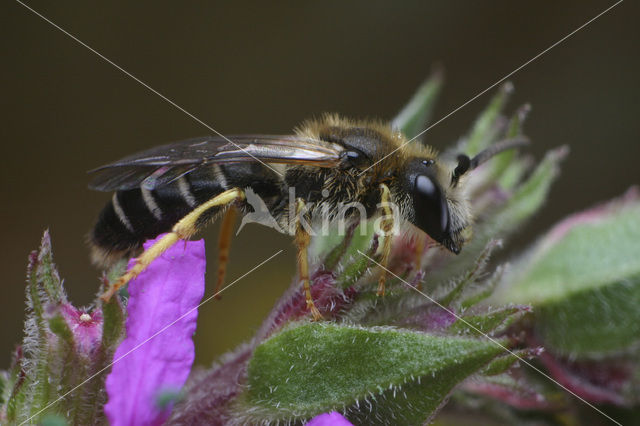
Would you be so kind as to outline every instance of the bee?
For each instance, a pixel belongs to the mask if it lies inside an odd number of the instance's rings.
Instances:
[[[521,138],[502,141],[472,157],[460,153],[454,161],[443,160],[434,149],[419,142],[411,142],[399,131],[380,121],[356,121],[328,114],[319,119],[306,121],[290,135],[241,135],[225,137],[202,137],[153,148],[96,169],[97,175],[89,187],[101,191],[114,191],[111,199],[102,211],[89,237],[93,262],[105,266],[125,257],[138,256],[133,267],[113,284],[102,296],[107,301],[117,289],[136,276],[175,242],[189,238],[222,216],[219,250],[218,289],[224,280],[234,222],[238,214],[245,215],[252,211],[245,194],[250,190],[263,200],[269,212],[284,232],[293,235],[298,254],[298,270],[305,292],[307,306],[316,320],[321,317],[311,298],[307,254],[311,234],[301,224],[300,215],[337,214],[336,206],[356,202],[363,206],[368,219],[381,211],[385,214],[384,229],[388,230],[395,223],[388,206],[391,202],[397,207],[401,221],[412,224],[445,249],[458,254],[471,235],[472,217],[465,183],[470,171],[497,153],[524,144]],[[391,250],[391,238],[384,238],[380,264],[386,266]],[[163,233],[167,234],[142,253],[142,243]],[[384,294],[385,271],[382,267],[378,288],[378,294]],[[291,190],[295,192],[295,203],[288,202]]]

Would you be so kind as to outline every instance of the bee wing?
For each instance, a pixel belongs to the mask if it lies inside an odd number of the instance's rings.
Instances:
[[[313,165],[319,167],[334,167],[338,165],[343,146],[294,135],[273,136],[269,135],[237,135],[224,138],[211,136],[191,139],[152,148],[90,171],[98,174],[88,186],[92,189],[102,191],[133,189],[143,184],[150,189],[167,184],[197,169],[212,164],[250,162],[301,164]]]

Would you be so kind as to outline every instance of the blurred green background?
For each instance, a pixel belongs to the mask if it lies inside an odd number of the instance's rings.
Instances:
[[[445,68],[446,84],[434,118],[440,118],[613,4],[609,1],[526,2],[495,1],[403,2],[362,1],[338,2],[65,2],[27,1],[29,5],[222,133],[287,133],[304,118],[330,110],[354,117],[392,118],[437,63]],[[2,166],[1,241],[2,299],[0,311],[0,368],[8,366],[9,352],[21,338],[24,307],[24,278],[28,253],[37,247],[44,228],[51,228],[55,258],[72,302],[78,305],[89,304],[97,290],[99,271],[89,264],[84,238],[109,195],[88,190],[86,170],[151,146],[211,132],[14,1],[1,5],[2,89]],[[518,248],[566,214],[617,195],[639,180],[640,136],[640,33],[638,4],[627,0],[510,78],[517,88],[509,107],[529,102],[534,106],[525,130],[535,143],[530,149],[538,158],[549,148],[568,143],[572,151],[544,209],[518,236],[512,247]],[[228,283],[282,248],[285,252],[226,291],[222,301],[212,301],[201,307],[196,342],[198,364],[206,364],[251,336],[295,273],[294,252],[290,239],[253,223],[233,243]],[[444,148],[465,133],[494,90],[475,101],[428,132],[427,142]],[[205,233],[209,251],[208,295],[214,290],[216,225]]]

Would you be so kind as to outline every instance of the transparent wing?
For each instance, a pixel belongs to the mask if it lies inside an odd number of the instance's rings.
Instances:
[[[142,184],[149,189],[167,184],[199,168],[214,164],[226,163],[257,162],[313,165],[319,167],[336,167],[339,163],[340,155],[344,148],[339,145],[292,135],[275,136],[267,135],[235,135],[226,139],[219,137],[204,137],[191,139],[157,147],[132,155],[89,172],[98,174],[88,187],[101,191],[112,191],[136,188]]]

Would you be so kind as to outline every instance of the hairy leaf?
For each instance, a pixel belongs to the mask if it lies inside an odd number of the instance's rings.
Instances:
[[[506,327],[517,317],[523,313],[529,311],[529,306],[511,306],[492,310],[478,315],[463,316],[464,321],[458,320],[451,326],[450,331],[461,334],[477,335],[480,332],[487,334]]]
[[[442,86],[442,73],[436,72],[420,86],[409,102],[398,114],[392,121],[392,126],[397,129],[403,132],[409,140],[415,137],[426,129],[438,95]]]
[[[255,419],[288,420],[304,419],[320,413],[335,410],[346,412],[348,418],[373,423],[395,418],[396,424],[410,424],[423,421],[432,416],[454,387],[467,377],[476,372],[504,350],[486,339],[477,339],[436,336],[388,328],[364,328],[331,324],[306,324],[281,332],[258,346],[248,368],[248,387],[238,411],[248,420]]]
[[[569,218],[558,225],[542,240],[537,244],[532,253],[522,259],[522,265],[513,267],[514,280],[504,298],[514,302],[539,304],[561,300],[571,294],[616,283],[640,273],[640,200],[623,206],[599,207]]]
[[[501,112],[505,105],[510,95],[513,91],[513,87],[512,83],[508,82],[501,86],[498,92],[492,99],[489,104],[476,121],[467,139],[465,149],[468,155],[474,155],[489,146],[500,131],[500,126]]]
[[[630,192],[623,201],[619,200],[570,217],[559,224],[514,266],[507,278],[511,284],[500,297],[501,301],[533,304],[536,312],[535,328],[546,347],[561,355],[584,356],[599,356],[620,351],[640,342],[640,225],[640,202],[634,193]]]

